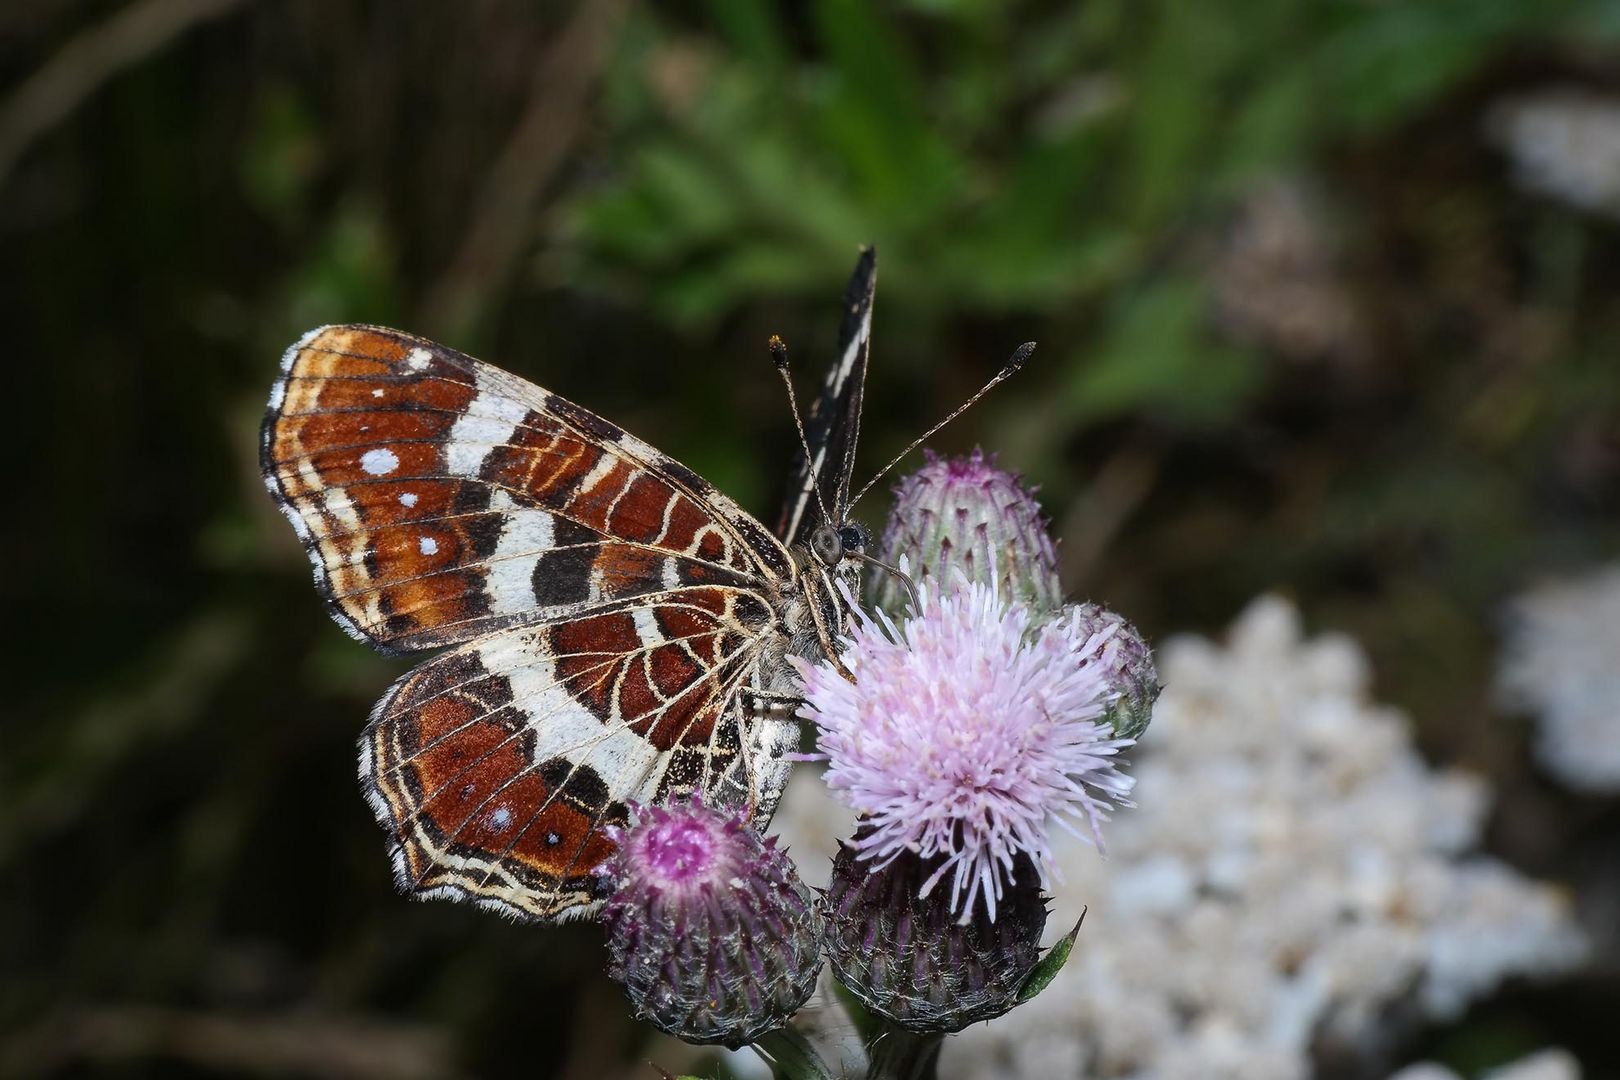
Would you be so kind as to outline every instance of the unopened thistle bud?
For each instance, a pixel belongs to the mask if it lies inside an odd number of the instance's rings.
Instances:
[[[1153,706],[1162,688],[1149,646],[1135,627],[1118,614],[1092,602],[1064,607],[1062,617],[1074,621],[1076,637],[1087,639],[1106,634],[1106,640],[1092,662],[1101,667],[1110,686],[1118,695],[1103,718],[1118,738],[1138,739],[1151,722]]]
[[[601,914],[608,933],[609,974],[624,987],[639,1016],[685,1041],[738,1048],[785,1024],[811,995],[820,965],[822,921],[814,898],[799,878],[785,852],[752,831],[741,817],[686,803],[666,808],[640,807],[636,824],[618,834],[619,852],[600,868],[618,887]]]
[[[945,859],[939,855],[927,860],[907,850],[877,871],[853,847],[841,845],[827,895],[827,952],[839,981],[872,1011],[917,1034],[955,1032],[972,1023],[997,1017],[1017,1004],[1019,992],[1040,956],[1039,944],[1047,917],[1036,869],[1027,856],[1019,856],[995,918],[979,908],[965,924],[951,908],[949,887],[936,887],[920,895]]]
[[[1000,596],[1011,602],[1024,603],[1043,615],[1057,611],[1063,600],[1055,549],[1035,498],[1015,474],[999,469],[977,449],[969,458],[943,459],[930,454],[923,467],[897,484],[895,505],[879,545],[879,557],[893,566],[903,554],[916,577],[932,578],[950,588],[956,569],[969,581],[989,585],[993,567]],[[902,608],[905,598],[902,584],[890,575],[876,575],[874,600],[889,611]]]

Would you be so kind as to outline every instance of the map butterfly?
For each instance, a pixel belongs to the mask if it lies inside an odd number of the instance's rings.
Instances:
[[[261,464],[266,485],[304,544],[331,615],[348,634],[389,654],[448,648],[398,679],[375,706],[359,742],[361,789],[389,839],[397,883],[413,895],[470,901],[519,918],[549,920],[588,914],[603,900],[603,884],[590,873],[614,848],[605,827],[626,823],[629,802],[664,802],[689,795],[745,810],[763,826],[781,797],[798,743],[797,679],[785,657],[832,658],[848,616],[836,583],[856,586],[865,531],[847,523],[849,483],[869,351],[875,259],[865,250],[846,294],[839,353],[813,409],[776,533],[692,471],[588,410],[496,367],[401,331],[360,325],[318,327],[287,350],[262,429]]]

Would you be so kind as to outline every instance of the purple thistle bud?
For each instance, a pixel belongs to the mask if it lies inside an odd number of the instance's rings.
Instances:
[[[740,1047],[785,1024],[810,996],[820,967],[822,920],[814,898],[774,839],[762,840],[740,817],[692,804],[638,807],[634,826],[614,833],[620,850],[597,870],[617,885],[601,916],[608,934],[609,975],[623,985],[639,1016],[687,1042]]]
[[[1096,658],[1111,688],[1118,695],[1103,717],[1119,738],[1138,739],[1147,728],[1152,718],[1153,706],[1162,688],[1149,646],[1136,628],[1118,614],[1095,603],[1089,602],[1065,607],[1061,616],[1075,621],[1077,636],[1089,637],[1106,634],[1106,641]]]
[[[1014,878],[995,921],[981,910],[965,923],[958,920],[942,891],[920,896],[923,885],[938,869],[941,856],[926,860],[906,851],[875,872],[850,846],[840,845],[827,895],[827,954],[839,981],[870,1010],[917,1034],[956,1032],[972,1023],[997,1017],[1017,1004],[1019,992],[1040,957],[1039,945],[1047,915],[1037,872],[1026,855],[1014,860]]]
[[[895,486],[895,503],[878,548],[878,557],[894,566],[904,555],[918,578],[950,583],[956,570],[967,580],[989,584],[993,572],[1000,595],[1014,602],[1025,603],[1044,613],[1054,612],[1064,602],[1055,549],[1032,491],[1024,486],[1017,475],[995,467],[994,460],[976,449],[969,458],[943,459],[928,453],[925,465]],[[875,577],[874,601],[886,610],[901,610],[905,597],[900,582],[885,574]]]
[[[1052,863],[1051,830],[1083,824],[1095,840],[1113,800],[1124,802],[1134,782],[1117,768],[1116,754],[1133,740],[1117,738],[1102,718],[1118,696],[1099,657],[1113,633],[1088,634],[1077,617],[1056,618],[1034,627],[1030,608],[1005,604],[992,588],[960,581],[956,590],[944,596],[926,582],[919,586],[921,610],[899,627],[881,610],[875,619],[858,612],[842,660],[856,680],[850,683],[829,663],[794,662],[804,677],[803,717],[818,724],[818,751],[828,762],[826,781],[835,796],[865,818],[865,827],[851,844],[859,856],[880,869],[907,852],[937,863],[920,888],[923,896],[942,885],[965,923],[980,896],[992,922],[1018,856],[1028,856],[1044,886]]]

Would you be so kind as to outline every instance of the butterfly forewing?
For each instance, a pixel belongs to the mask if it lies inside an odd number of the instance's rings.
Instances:
[[[795,455],[784,506],[778,521],[777,535],[789,544],[801,543],[822,523],[840,527],[846,522],[870,347],[876,276],[874,248],[863,249],[845,290],[837,356],[829,368],[818,397],[806,418],[806,439],[810,453],[808,460],[802,451]],[[825,506],[832,520],[823,522],[821,507]]]
[[[267,486],[300,534],[335,619],[356,637],[389,651],[457,646],[404,676],[378,704],[361,742],[361,779],[368,800],[391,838],[399,883],[419,895],[473,900],[521,917],[553,918],[587,912],[598,898],[590,872],[613,847],[603,827],[625,822],[627,802],[694,795],[768,818],[787,780],[786,752],[797,747],[797,728],[788,713],[760,714],[756,698],[792,685],[784,654],[808,648],[792,557],[770,532],[690,470],[601,418],[524,380],[429,341],[378,327],[340,326],[313,330],[287,352],[264,425],[261,460]]]
[[[378,327],[338,326],[314,331],[289,350],[265,426],[261,456],[267,484],[294,524],[314,561],[316,581],[338,621],[355,636],[393,651],[453,644],[512,625],[555,618],[590,605],[685,585],[749,586],[790,572],[786,554],[757,523],[696,475],[592,413],[507,373],[428,341]]]

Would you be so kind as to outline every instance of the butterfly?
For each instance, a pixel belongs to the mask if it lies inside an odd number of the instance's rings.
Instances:
[[[358,743],[362,793],[387,834],[397,884],[409,894],[475,903],[521,919],[553,920],[590,914],[608,887],[593,871],[615,848],[608,827],[626,825],[631,802],[659,803],[692,796],[767,823],[786,784],[799,741],[797,679],[786,657],[833,658],[849,613],[838,583],[856,588],[866,534],[847,522],[850,480],[870,343],[875,257],[864,250],[848,289],[838,357],[812,410],[777,531],[769,529],[690,469],[583,407],[486,363],[408,333],[362,324],[312,329],[286,351],[262,428],[261,465],[266,486],[306,548],[329,613],[348,634],[388,654],[446,648],[396,681],[376,704]]]

